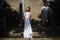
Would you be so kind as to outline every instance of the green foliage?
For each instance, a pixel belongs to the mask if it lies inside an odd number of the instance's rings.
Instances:
[[[9,32],[9,37],[14,37],[15,35],[15,31],[13,30]]]

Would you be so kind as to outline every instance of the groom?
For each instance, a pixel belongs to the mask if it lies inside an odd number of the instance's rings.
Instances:
[[[46,22],[48,22],[48,14],[53,12],[52,11],[49,7],[48,4],[49,3],[44,3],[44,5],[41,9],[42,17],[42,22],[43,20],[42,24],[45,25],[46,25]]]

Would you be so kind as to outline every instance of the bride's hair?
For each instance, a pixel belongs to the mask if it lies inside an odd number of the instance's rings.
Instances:
[[[25,11],[26,12],[30,12],[30,9],[32,8],[28,7],[27,7]],[[28,9],[27,10],[27,8],[28,8]]]

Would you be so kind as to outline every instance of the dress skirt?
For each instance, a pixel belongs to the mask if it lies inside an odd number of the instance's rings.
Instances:
[[[24,21],[24,33],[23,34],[24,38],[32,38],[32,31],[31,24],[29,18],[26,17]]]

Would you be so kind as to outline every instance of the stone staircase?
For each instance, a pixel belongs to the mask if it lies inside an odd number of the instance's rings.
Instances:
[[[33,27],[32,25],[33,33],[33,38],[53,38],[54,36],[53,35],[49,35],[49,34],[51,30],[51,29],[46,28],[40,25],[41,26],[35,26]],[[12,34],[8,34],[11,36],[8,37],[17,38],[23,38],[23,30],[25,30],[21,27],[19,28],[17,28],[13,29],[13,33],[11,30]],[[50,30],[50,31],[49,32],[49,30]]]

